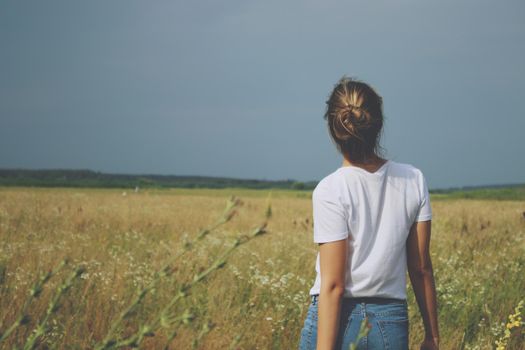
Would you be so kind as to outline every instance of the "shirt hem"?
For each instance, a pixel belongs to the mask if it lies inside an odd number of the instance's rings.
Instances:
[[[343,298],[356,298],[354,299],[363,298],[381,298],[388,299],[407,300],[407,296],[406,295],[402,296],[398,295],[351,295],[345,294],[344,293]],[[309,296],[319,295],[321,291],[309,291]]]
[[[419,217],[414,221],[418,222],[422,221],[426,221],[431,220],[432,216],[433,215],[424,215]]]
[[[324,237],[321,235],[315,235],[314,238],[314,243],[324,243],[336,241],[346,239],[348,236],[348,232],[346,232],[328,237]]]

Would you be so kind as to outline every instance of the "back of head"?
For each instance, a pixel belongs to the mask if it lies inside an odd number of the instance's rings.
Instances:
[[[382,100],[381,96],[377,94],[373,88],[361,81],[343,76],[335,86],[327,102],[327,109],[324,118],[328,121],[328,125],[330,132],[332,138],[337,145],[339,151],[345,155],[351,161],[357,163],[363,163],[377,155],[380,149],[379,140],[383,124]]]

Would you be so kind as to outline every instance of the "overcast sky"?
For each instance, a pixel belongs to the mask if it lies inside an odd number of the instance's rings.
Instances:
[[[344,74],[369,82],[383,96],[386,121],[383,140],[386,158],[412,164],[422,169],[431,188],[525,182],[525,112],[525,1],[449,0],[443,1],[330,1],[218,1],[212,0],[190,1],[23,1],[13,0],[0,3],[0,168],[79,168],[114,173],[142,173],[223,176],[241,178],[319,180],[341,165],[341,158],[329,138],[323,116],[326,99],[336,81]]]

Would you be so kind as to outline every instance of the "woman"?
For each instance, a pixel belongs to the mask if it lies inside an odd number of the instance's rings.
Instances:
[[[408,272],[423,321],[425,333],[420,349],[438,349],[439,342],[435,286],[429,250],[431,227],[431,209],[426,181],[421,171],[413,166],[381,158],[379,140],[383,124],[382,99],[369,85],[357,80],[344,77],[336,84],[329,98],[325,115],[331,136],[343,158],[342,166],[321,180],[313,192],[314,242],[320,244],[315,266],[317,274],[314,284],[310,291],[311,301],[301,334],[299,349],[315,349],[319,350],[346,349],[355,341],[362,321],[367,318],[369,334],[358,341],[357,349],[408,349],[408,320],[406,294],[406,272]]]

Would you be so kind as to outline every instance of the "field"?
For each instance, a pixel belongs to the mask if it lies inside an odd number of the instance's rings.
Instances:
[[[135,344],[148,349],[295,349],[309,302],[308,292],[315,276],[314,265],[317,248],[312,241],[311,192],[228,189],[218,190],[147,190],[139,192],[105,189],[0,188],[0,331],[0,349],[35,345],[39,349],[89,349],[122,341],[121,346]],[[509,322],[509,316],[524,311],[516,308],[525,297],[525,199],[507,200],[464,199],[438,195],[432,199],[433,217],[431,250],[438,294],[440,328],[442,349],[493,349],[497,339],[505,339],[508,349],[521,349],[525,336],[522,321]],[[415,349],[422,338],[422,324],[412,293],[409,287],[410,349]],[[229,210],[223,213],[232,194],[235,198]],[[49,278],[39,279],[42,274],[54,270]]]

